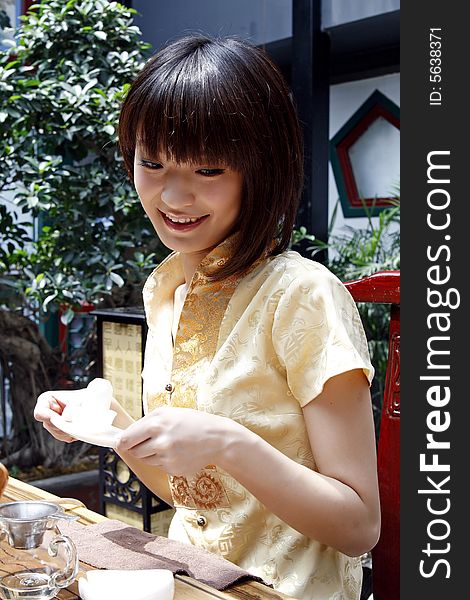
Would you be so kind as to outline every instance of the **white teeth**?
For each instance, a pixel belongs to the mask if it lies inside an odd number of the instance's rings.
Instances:
[[[167,214],[164,215],[171,221],[177,223],[189,223],[189,222],[193,223],[199,220],[199,218],[190,218],[180,219],[176,219]]]

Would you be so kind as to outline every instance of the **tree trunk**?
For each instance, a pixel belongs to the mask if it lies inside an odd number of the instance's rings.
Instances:
[[[16,466],[26,468],[41,464],[45,466],[59,466],[68,465],[83,455],[89,446],[80,442],[65,444],[54,439],[32,415],[38,394],[51,389],[57,389],[61,368],[61,357],[59,351],[51,348],[41,334],[38,327],[34,322],[18,313],[0,309],[0,359],[3,372],[9,382],[12,417],[12,435],[7,437],[6,432],[3,441],[2,462],[7,466]]]

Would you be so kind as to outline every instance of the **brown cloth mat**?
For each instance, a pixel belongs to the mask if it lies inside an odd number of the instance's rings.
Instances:
[[[219,590],[223,590],[235,583],[250,579],[262,582],[261,578],[253,575],[219,556],[199,548],[145,532],[116,520],[108,520],[100,523],[86,526],[75,522],[64,522],[59,525],[62,533],[71,537],[77,548],[79,560],[91,566],[102,569],[149,569],[158,568],[171,570],[175,574],[187,575]]]

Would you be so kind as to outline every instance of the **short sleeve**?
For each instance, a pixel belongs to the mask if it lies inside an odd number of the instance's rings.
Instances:
[[[318,268],[301,274],[292,281],[280,299],[275,312],[272,331],[274,348],[281,366],[285,368],[288,386],[300,405],[304,406],[320,394],[326,381],[332,377],[353,369],[362,369],[366,376],[370,386],[375,372],[371,363],[364,329],[355,302],[346,288],[337,277],[325,268]]]

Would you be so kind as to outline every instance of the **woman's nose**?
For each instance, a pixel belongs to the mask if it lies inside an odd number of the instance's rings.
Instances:
[[[182,178],[169,178],[165,183],[161,192],[161,200],[169,207],[175,207],[190,206],[194,201],[194,196],[187,184]]]

